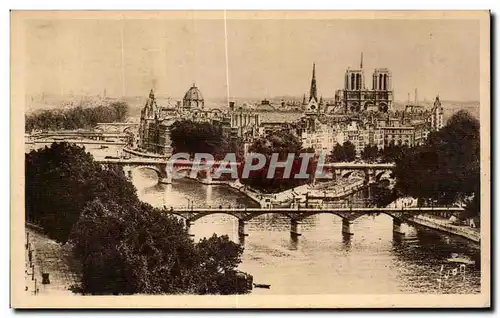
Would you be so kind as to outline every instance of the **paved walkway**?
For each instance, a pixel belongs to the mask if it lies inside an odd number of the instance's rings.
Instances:
[[[437,215],[429,214],[423,214],[412,217],[412,220],[416,223],[421,225],[457,235],[464,237],[476,242],[480,242],[480,228],[473,228],[467,225],[455,224],[450,220]],[[417,199],[412,198],[408,197],[409,198],[400,198],[395,201],[386,207],[417,207]]]
[[[25,267],[25,276],[27,292],[34,294],[36,289],[38,294],[74,294],[69,290],[70,286],[78,283],[79,273],[75,267],[69,246],[63,246],[41,234],[37,231],[27,227],[24,233],[29,234],[29,247],[25,249],[26,258]],[[50,284],[42,284],[43,278],[42,273],[49,274]],[[31,263],[29,258],[30,250],[31,252]]]

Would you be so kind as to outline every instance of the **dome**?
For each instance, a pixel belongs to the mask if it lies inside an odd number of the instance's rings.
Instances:
[[[193,83],[193,86],[188,90],[184,96],[183,101],[183,106],[186,107],[199,107],[203,108],[204,104],[204,100],[200,90]]]
[[[203,100],[203,97],[200,90],[193,84],[193,86],[188,90],[184,96],[184,100],[199,100],[197,101]]]

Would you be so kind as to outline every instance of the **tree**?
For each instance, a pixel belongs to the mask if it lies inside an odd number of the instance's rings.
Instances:
[[[330,156],[332,161],[335,162],[343,162],[354,161],[356,157],[356,150],[354,145],[349,141],[345,141],[341,146],[338,142],[332,151]]]
[[[309,161],[306,171],[310,178],[308,179],[302,179],[294,178],[295,174],[299,173],[301,168],[303,159],[299,157],[301,153],[314,153],[314,149],[311,148],[303,149],[301,141],[294,135],[286,131],[279,131],[265,137],[256,139],[249,149],[250,152],[262,154],[266,157],[266,163],[263,168],[255,171],[251,171],[248,178],[242,178],[241,181],[243,184],[251,186],[261,191],[273,193],[283,191],[308,183],[313,178],[316,167],[316,160]],[[284,175],[285,168],[278,167],[275,171],[273,178],[268,178],[269,166],[273,152],[278,154],[278,161],[286,161],[289,154],[293,154],[294,158],[291,169],[290,177]],[[243,169],[244,165],[243,163],[240,168]],[[240,176],[242,171],[240,170]]]
[[[335,162],[342,162],[346,161],[345,156],[344,149],[341,144],[337,143],[332,151],[331,156],[332,161]]]
[[[410,149],[406,144],[402,145],[396,145],[394,141],[395,140],[391,140],[389,144],[384,147],[380,152],[381,157],[381,161],[385,163],[392,163],[401,158],[410,151]]]
[[[349,141],[345,141],[343,144],[343,149],[345,157],[345,161],[351,162],[349,161],[354,161],[356,157],[356,150],[354,144],[353,144]]]
[[[118,121],[122,122],[126,120],[126,117],[128,113],[129,107],[127,103],[120,101],[109,104],[114,111],[115,111],[116,121]]]
[[[107,122],[124,121],[128,113],[128,105],[124,102],[115,102],[108,106],[100,105],[93,107],[89,107],[83,103],[71,108],[62,110],[42,110],[26,116],[25,125],[25,131],[29,132],[35,129],[48,130],[74,129],[85,128],[91,128],[100,122]]]
[[[452,116],[445,127],[438,131],[430,134],[427,141],[423,146],[417,147],[405,152],[396,162],[396,167],[394,173],[397,181],[396,188],[400,193],[418,198],[429,198],[437,201],[442,204],[448,204],[459,201],[463,201],[473,195],[478,197],[480,185],[480,164],[479,121],[465,111],[459,111]]]
[[[198,285],[198,293],[203,294],[237,294],[242,288],[233,282],[238,280],[236,268],[241,261],[241,256],[243,252],[243,248],[239,245],[229,240],[228,235],[217,237],[215,234],[208,239],[204,238],[200,242],[196,244],[196,251],[200,260],[198,276],[200,282]],[[222,254],[220,251],[224,251]]]
[[[54,143],[49,147],[26,154],[26,219],[43,227],[45,231],[50,237],[62,242],[66,241],[72,226],[77,221],[82,210],[89,199],[100,195],[99,190],[93,187],[94,183],[102,185],[98,189],[109,186],[99,180],[102,170],[93,160],[91,155],[86,153],[84,149],[67,143]]]
[[[248,291],[241,286],[236,269],[243,251],[242,247],[229,241],[227,237],[214,236],[197,246],[188,235],[183,222],[177,218],[140,201],[137,197],[135,187],[128,181],[120,168],[102,167],[82,148],[66,143],[55,143],[41,150],[33,151],[26,155],[26,221],[40,225],[49,236],[61,242],[69,242],[74,254],[81,264],[82,276],[80,283],[74,289],[84,294],[127,294],[142,293],[149,294],[170,293],[239,293]]]
[[[397,199],[397,195],[395,191],[386,187],[376,185],[371,188],[371,195],[369,201],[376,207],[381,207],[379,208],[385,207]]]
[[[366,145],[361,153],[361,158],[366,161],[368,162],[372,162],[378,157],[379,153],[378,147],[375,145],[367,144],[369,145]]]
[[[217,159],[223,159],[227,153],[232,152],[238,148],[238,140],[234,140],[234,142],[224,135],[222,127],[205,122],[196,122],[189,120],[181,120],[174,123],[170,131],[171,143],[174,153],[186,152],[193,156],[196,153],[208,153],[212,155]]]

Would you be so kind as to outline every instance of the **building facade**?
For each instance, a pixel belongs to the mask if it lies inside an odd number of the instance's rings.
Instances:
[[[344,78],[344,88],[336,91],[335,96],[335,103],[336,109],[340,109],[345,113],[357,113],[365,111],[372,111],[387,112],[392,108],[393,103],[392,75],[389,69],[385,68],[376,68],[372,75],[371,89],[368,89],[366,86],[362,60],[361,59],[360,68],[356,70],[347,69]]]
[[[140,126],[138,132],[137,145],[139,149],[146,151],[168,156],[172,154],[170,134],[170,130],[173,124],[179,120],[191,120],[197,122],[207,122],[220,127],[224,135],[231,139],[250,140],[258,134],[258,128],[261,124],[259,114],[240,109],[237,111],[234,110],[234,102],[230,103],[230,107],[229,111],[224,111],[220,109],[204,109],[204,101],[200,90],[194,84],[185,94],[182,102],[177,102],[175,106],[171,105],[164,107],[159,106],[155,97],[154,91],[151,90],[145,105],[141,112]]]
[[[435,131],[440,130],[444,125],[443,121],[443,117],[444,111],[438,96],[437,95],[432,108],[431,110],[430,121],[431,130]]]

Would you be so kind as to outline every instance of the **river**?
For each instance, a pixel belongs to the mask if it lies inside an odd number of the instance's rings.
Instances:
[[[353,236],[346,238],[341,233],[341,218],[328,214],[321,214],[305,219],[302,228],[302,236],[295,240],[290,237],[290,223],[284,216],[264,215],[251,220],[246,227],[247,236],[243,243],[245,249],[239,269],[254,275],[254,283],[271,284],[271,289],[254,289],[251,293],[260,295],[283,294],[388,294],[413,293],[480,293],[480,249],[467,240],[438,233],[424,228],[404,225],[405,237],[393,236],[391,219],[388,215],[365,216],[354,221]],[[203,185],[191,180],[177,180],[171,185],[158,184],[156,175],[153,171],[136,169],[132,176],[140,199],[155,206],[186,206],[192,201],[195,207],[239,205],[252,206],[252,202],[242,194],[225,186]],[[238,243],[237,219],[229,215],[217,214],[198,219],[191,227],[195,240],[215,234],[226,235]],[[476,261],[476,265],[466,265],[465,273],[451,274],[447,280],[439,273],[443,265],[443,274],[459,266],[455,263],[447,262],[453,253],[462,254]],[[441,276],[442,284],[437,281]]]

